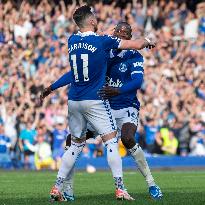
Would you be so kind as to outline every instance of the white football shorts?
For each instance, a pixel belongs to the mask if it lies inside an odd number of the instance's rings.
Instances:
[[[132,123],[136,125],[137,126],[138,126],[139,116],[139,112],[136,108],[132,107],[127,107],[129,108],[118,109],[120,110],[113,110],[112,108],[112,112],[116,121],[118,133],[122,132],[121,131],[122,125],[126,123]]]
[[[114,118],[108,101],[96,100],[90,100],[76,101],[68,100],[68,122],[71,135],[77,138],[81,138],[86,135],[87,127],[88,122],[92,127],[98,134],[102,136],[113,132],[117,130],[115,118]]]

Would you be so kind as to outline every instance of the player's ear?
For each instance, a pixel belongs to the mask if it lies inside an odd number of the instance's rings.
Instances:
[[[90,18],[89,21],[89,23],[93,26],[97,25],[96,24],[96,20],[94,18]]]
[[[88,20],[90,24],[95,25],[97,22],[97,20],[94,15],[92,15],[88,17]]]

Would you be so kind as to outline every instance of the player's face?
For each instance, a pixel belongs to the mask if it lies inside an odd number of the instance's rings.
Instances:
[[[114,31],[113,35],[121,39],[128,40],[130,40],[132,36],[131,33],[131,31],[125,28],[122,28],[118,31],[114,30]]]

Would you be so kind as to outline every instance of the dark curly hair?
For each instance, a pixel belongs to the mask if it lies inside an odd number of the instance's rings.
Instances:
[[[118,34],[120,33],[121,36],[125,36],[128,38],[126,39],[131,39],[132,35],[132,29],[130,25],[126,22],[122,22],[124,21],[120,22],[116,25],[115,30],[114,34],[115,32],[115,34],[119,33]]]
[[[73,18],[78,27],[80,28],[84,27],[84,23],[85,21],[88,17],[93,15],[93,14],[90,7],[86,5],[85,5],[81,7],[80,7],[77,9],[76,10],[73,15]]]

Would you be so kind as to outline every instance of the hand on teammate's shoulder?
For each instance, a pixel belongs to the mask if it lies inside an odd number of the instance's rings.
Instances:
[[[113,35],[115,27],[116,26],[112,26],[107,29],[108,30],[102,31],[98,31],[97,34],[100,35]]]

